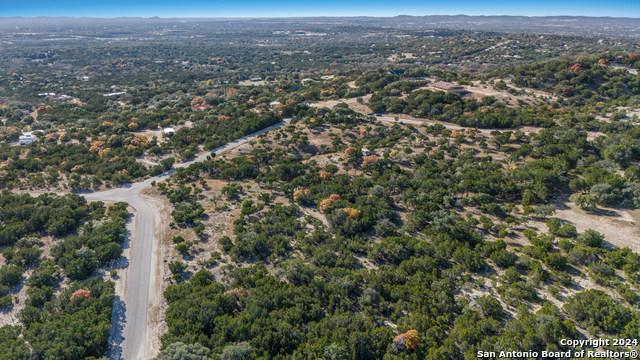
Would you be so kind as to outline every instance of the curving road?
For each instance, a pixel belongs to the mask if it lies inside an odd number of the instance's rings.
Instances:
[[[126,307],[125,316],[125,323],[122,332],[123,341],[117,354],[111,353],[111,359],[140,360],[148,359],[151,349],[147,349],[147,334],[149,301],[153,271],[156,267],[155,260],[152,256],[154,244],[155,215],[158,211],[155,205],[141,196],[141,191],[150,186],[152,181],[161,181],[176,170],[172,170],[158,176],[139,182],[109,190],[87,194],[81,194],[89,201],[121,201],[126,202],[136,210],[137,216],[136,227],[131,244],[131,250],[128,269],[125,276],[126,282],[124,301]],[[205,161],[211,153],[222,153],[243,145],[267,131],[273,130],[289,123],[290,118],[284,121],[237,140],[199,156],[192,161],[176,164],[176,167],[186,167],[193,163]]]
[[[155,215],[158,211],[154,204],[141,196],[141,191],[150,186],[153,181],[161,181],[176,170],[172,170],[158,176],[139,182],[109,190],[82,195],[89,201],[103,201],[126,202],[134,208],[137,214],[136,228],[131,243],[131,250],[128,268],[124,277],[126,281],[124,299],[126,308],[125,315],[125,323],[122,332],[123,341],[117,354],[111,353],[111,359],[140,360],[147,360],[152,349],[147,349],[148,340],[147,335],[149,302],[153,272],[157,264],[152,256],[154,243]],[[176,164],[175,167],[186,167],[194,163],[204,161],[212,153],[222,153],[243,145],[268,131],[276,129],[289,123],[290,119],[284,121],[205,153],[190,161]],[[419,125],[422,121],[400,119],[397,121]],[[328,106],[330,108],[341,102],[352,103],[357,100],[355,99],[342,100]],[[395,121],[395,118],[377,117],[380,121]],[[461,127],[450,125],[446,128],[459,129],[465,129]]]
[[[149,301],[153,271],[157,265],[152,255],[154,243],[155,215],[158,211],[155,205],[141,196],[141,191],[150,186],[152,181],[160,181],[176,170],[171,171],[146,180],[106,191],[92,193],[82,195],[89,201],[124,201],[131,205],[137,212],[136,228],[131,244],[130,264],[127,270],[124,302],[126,307],[124,328],[122,332],[123,341],[120,345],[121,349],[118,354],[111,354],[111,359],[140,360],[147,360],[152,349],[147,349],[147,336]],[[289,123],[290,119],[284,119],[284,121],[237,140],[199,156],[191,161],[177,164],[174,167],[186,167],[193,163],[205,161],[211,153],[222,153],[243,145],[267,131],[273,130]],[[340,103],[354,103],[356,98],[345,100],[339,100],[326,106],[331,108]],[[399,119],[397,121],[410,124],[421,125],[426,121]],[[376,116],[377,120],[395,122],[395,118],[380,116]],[[443,125],[447,128],[463,130],[467,128],[453,125]],[[490,132],[493,130],[481,129],[480,132]],[[501,132],[509,129],[496,129]],[[365,99],[372,95],[365,95]]]
[[[464,127],[456,125],[452,125],[440,123],[432,122],[434,121],[424,120],[406,119],[400,118],[396,119],[395,117],[384,116],[380,114],[376,114],[375,118],[380,121],[391,122],[400,122],[408,124],[417,125],[427,124],[432,125],[439,124],[443,126],[448,129],[455,130],[466,130],[472,127]],[[328,103],[326,107],[330,109],[341,103],[351,104],[357,101],[357,98],[352,98],[347,100],[335,100]],[[489,133],[493,131],[498,131],[502,132],[509,131],[514,131],[518,129],[474,129],[474,131],[484,133]],[[361,97],[363,99],[371,98],[372,94],[368,94]],[[525,131],[524,133],[530,133]]]

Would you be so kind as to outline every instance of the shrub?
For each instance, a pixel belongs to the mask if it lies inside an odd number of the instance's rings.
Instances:
[[[191,246],[185,243],[179,243],[175,248],[182,256],[186,256],[189,254]]]
[[[228,236],[223,236],[223,237],[218,240],[218,241],[222,247],[222,250],[226,253],[228,253],[233,248],[233,244],[231,240]]]
[[[172,240],[174,244],[179,244],[185,242],[185,239],[181,236],[174,236]]]
[[[4,309],[7,308],[12,305],[13,301],[12,302],[12,297],[8,295],[0,297],[0,309]]]
[[[508,268],[514,265],[517,259],[517,255],[512,253],[507,250],[499,250],[490,255],[491,260],[497,265],[502,268]]]
[[[22,276],[23,270],[21,267],[14,265],[3,265],[0,269],[0,284],[8,286],[13,286],[17,284],[20,280]]]
[[[209,349],[203,346],[198,343],[192,344],[187,345],[181,342],[177,342],[171,344],[166,348],[159,353],[155,360],[202,360],[207,359],[210,353]]]
[[[557,270],[563,270],[566,266],[567,262],[567,258],[564,256],[558,253],[550,253],[552,254],[548,254],[544,260],[547,265],[552,269]]]
[[[560,228],[556,233],[558,236],[566,238],[573,238],[577,237],[577,230],[575,226],[570,224],[566,224]]]
[[[595,327],[606,333],[613,334],[618,334],[626,325],[634,317],[630,309],[620,305],[612,298],[601,290],[591,289],[573,295],[567,298],[564,303],[563,310],[574,320],[584,327]]]
[[[591,229],[587,229],[586,231],[578,236],[578,241],[588,247],[601,248],[604,240],[604,235],[596,231]]]
[[[481,314],[485,317],[490,317],[499,320],[504,316],[504,311],[499,301],[493,297],[488,295],[486,295],[477,299],[477,303],[480,309]]]
[[[188,265],[180,261],[173,261],[168,264],[169,268],[173,275],[180,275],[187,269]]]

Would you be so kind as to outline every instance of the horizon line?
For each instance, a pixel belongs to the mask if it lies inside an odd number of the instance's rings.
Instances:
[[[125,16],[111,17],[89,16],[0,16],[0,19],[96,19],[110,20],[121,19],[144,19],[151,20],[155,19],[162,20],[195,19],[202,20],[238,20],[261,19],[294,19],[317,18],[369,18],[388,19],[402,17],[433,17],[437,16],[460,17],[516,17],[539,18],[556,18],[560,17],[579,18],[606,19],[625,19],[640,20],[640,17],[602,16],[578,15],[500,15],[496,14],[490,15],[446,14],[414,15],[399,14],[391,16],[363,15],[314,15],[284,16],[234,16],[218,17],[196,16],[171,17],[151,16],[147,17],[141,16]]]

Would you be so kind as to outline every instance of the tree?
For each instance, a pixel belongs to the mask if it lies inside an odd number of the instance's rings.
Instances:
[[[220,360],[244,360],[249,359],[251,354],[252,354],[253,350],[252,346],[247,342],[242,342],[230,345],[225,347],[219,357]]]
[[[603,154],[604,158],[615,162],[623,166],[627,165],[633,156],[633,152],[629,146],[621,145],[617,145],[615,146],[611,146],[603,150]]]
[[[236,88],[230,87],[227,91],[226,95],[227,95],[228,98],[233,98],[237,93],[238,92]]]
[[[160,164],[165,172],[170,170],[173,166],[175,162],[175,160],[173,157],[169,157],[160,161]]]
[[[598,203],[598,199],[596,196],[589,194],[576,193],[571,196],[570,200],[584,210],[591,210],[595,209]]]
[[[546,264],[551,268],[555,270],[563,270],[566,266],[567,262],[567,258],[564,256],[558,253],[551,253],[544,259]]]
[[[183,256],[185,256],[189,255],[190,249],[190,245],[189,245],[185,243],[180,243],[175,247],[178,252]]]
[[[535,207],[534,212],[535,215],[542,218],[546,218],[555,214],[556,210],[555,206],[551,205],[542,205]]]
[[[341,360],[346,359],[348,358],[348,354],[344,346],[340,345],[336,343],[333,343],[326,347],[325,346],[324,355],[325,359],[330,360]]]
[[[631,310],[616,303],[616,301],[607,294],[600,290],[590,289],[585,291],[575,294],[567,298],[564,303],[563,310],[573,319],[583,326],[595,326],[600,330],[610,334],[618,333],[638,314],[633,314]]]
[[[0,268],[0,285],[12,286],[16,285],[20,280],[22,276],[23,270],[21,267],[13,265],[3,265]]]
[[[590,195],[596,198],[599,204],[606,205],[617,205],[621,200],[621,195],[620,190],[616,189],[611,185],[607,183],[600,183],[602,184],[597,184],[591,187],[590,191]]]
[[[601,248],[604,241],[604,235],[596,231],[591,229],[587,229],[587,230],[578,236],[578,241],[586,246],[596,248]]]
[[[170,345],[159,353],[155,360],[207,360],[210,353],[210,350],[198,343],[192,344],[187,345],[181,342],[177,342]]]
[[[504,312],[502,307],[499,301],[493,297],[488,295],[486,295],[477,299],[477,303],[483,316],[486,317],[491,317],[495,319],[500,320],[504,316]]]
[[[491,260],[499,266],[503,268],[507,268],[513,266],[517,259],[517,255],[506,250],[501,250],[491,253]]]

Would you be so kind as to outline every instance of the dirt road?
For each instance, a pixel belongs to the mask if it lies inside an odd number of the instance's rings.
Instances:
[[[122,342],[114,344],[110,355],[110,359],[123,359],[130,360],[149,359],[156,349],[148,349],[147,344],[151,342],[147,338],[149,304],[150,292],[155,290],[149,286],[158,279],[153,279],[157,265],[152,256],[154,244],[154,231],[155,225],[154,216],[158,211],[155,205],[141,196],[141,191],[150,186],[152,181],[161,181],[176,170],[172,170],[166,173],[146,180],[105,191],[82,195],[89,201],[120,201],[127,202],[135,209],[137,214],[136,229],[131,244],[130,264],[123,275],[125,283],[124,303],[125,311],[124,327],[122,333]],[[243,145],[267,131],[273,130],[289,123],[290,118],[285,121],[229,143],[212,151],[204,153],[191,161],[178,164],[175,167],[186,167],[193,163],[205,161],[212,153],[218,154],[226,152]]]

